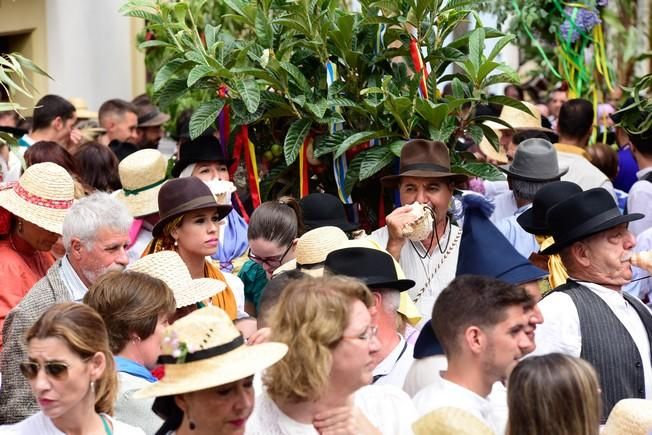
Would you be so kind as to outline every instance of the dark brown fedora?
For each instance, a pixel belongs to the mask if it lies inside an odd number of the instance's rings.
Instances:
[[[400,163],[398,175],[384,176],[381,180],[382,184],[387,187],[396,187],[401,177],[408,176],[413,177],[436,178],[449,178],[455,183],[466,181],[468,176],[464,174],[451,172],[450,165],[450,159],[448,147],[444,143],[437,141],[432,141],[421,139],[413,139],[406,142],[401,149]]]
[[[159,237],[162,233],[163,229],[172,219],[191,211],[207,208],[217,208],[219,219],[224,218],[233,208],[229,205],[218,204],[215,197],[208,186],[203,181],[196,177],[187,177],[170,180],[163,185],[160,190],[158,196],[158,200],[160,220],[154,227],[152,233],[154,237]]]

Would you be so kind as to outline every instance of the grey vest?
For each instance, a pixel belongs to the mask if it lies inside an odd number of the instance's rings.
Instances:
[[[555,289],[569,295],[578,311],[581,335],[581,358],[589,362],[595,367],[601,383],[603,411],[602,422],[604,423],[614,405],[620,400],[626,398],[645,398],[645,382],[640,352],[631,336],[609,307],[602,299],[589,289],[573,281],[569,280],[566,284]],[[623,292],[623,296],[639,315],[647,333],[652,350],[652,313],[635,297]],[[642,357],[650,358],[650,354]]]

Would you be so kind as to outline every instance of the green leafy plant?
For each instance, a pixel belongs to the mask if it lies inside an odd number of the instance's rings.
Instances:
[[[130,0],[121,9],[123,14],[147,20],[147,38],[141,38],[140,47],[147,50],[153,70],[152,94],[164,110],[191,93],[201,100],[190,121],[190,135],[196,137],[212,124],[225,105],[230,106],[232,129],[247,124],[250,136],[262,155],[273,144],[283,144],[283,161],[270,166],[269,174],[276,180],[292,179],[302,144],[309,136],[314,138],[313,155],[328,168],[335,157],[349,156],[345,187],[347,194],[364,181],[380,175],[400,153],[403,142],[411,138],[429,138],[447,143],[454,155],[457,139],[466,135],[478,143],[484,135],[497,148],[499,138],[482,122],[497,119],[490,117],[472,118],[473,109],[479,104],[499,103],[527,111],[523,104],[510,98],[489,95],[487,87],[493,84],[519,82],[515,72],[495,59],[499,53],[514,37],[483,26],[470,0],[362,0],[360,12],[347,10],[339,0],[270,0],[174,1]],[[454,170],[488,178],[500,178],[500,173],[492,166],[476,162],[465,156],[453,159]],[[426,78],[415,72],[415,49],[432,71]],[[472,26],[462,38],[448,42],[457,28]],[[437,89],[446,82],[452,83],[452,95],[442,96]],[[485,54],[485,41],[489,38],[497,39],[493,52]],[[336,67],[338,74],[331,81],[327,76],[327,66]],[[263,194],[272,194],[269,180],[264,180]],[[322,183],[333,182],[324,174]]]

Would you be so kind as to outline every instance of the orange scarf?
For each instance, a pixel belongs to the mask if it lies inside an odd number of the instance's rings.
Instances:
[[[235,320],[237,317],[237,303],[233,292],[228,285],[224,276],[221,270],[206,260],[204,270],[204,277],[215,279],[225,283],[226,287],[223,291],[218,293],[212,297],[212,304],[222,309],[230,316],[231,320]]]

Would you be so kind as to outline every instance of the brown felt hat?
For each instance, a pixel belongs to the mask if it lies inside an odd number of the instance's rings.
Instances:
[[[464,174],[451,172],[449,151],[447,146],[441,142],[422,139],[414,139],[406,142],[401,149],[400,163],[398,175],[392,175],[381,178],[382,184],[386,187],[396,187],[401,177],[407,176],[412,177],[435,178],[449,178],[456,183],[465,181],[468,177]]]

